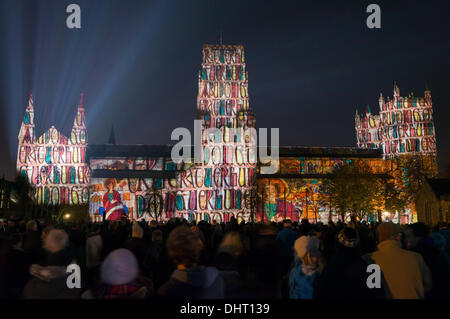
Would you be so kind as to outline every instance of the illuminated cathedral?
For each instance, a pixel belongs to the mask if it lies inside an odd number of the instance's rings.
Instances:
[[[380,96],[380,115],[372,115],[369,108],[363,116],[356,114],[357,147],[317,147],[279,146],[278,172],[271,174],[262,174],[257,160],[258,150],[248,131],[255,127],[255,114],[251,111],[244,49],[242,45],[221,45],[203,45],[201,67],[198,80],[197,119],[202,120],[201,135],[201,160],[174,161],[171,156],[172,145],[116,145],[113,137],[108,144],[88,144],[82,95],[70,137],[64,137],[54,126],[39,137],[35,138],[33,97],[30,97],[18,138],[17,170],[26,177],[34,187],[34,198],[37,204],[47,205],[66,204],[87,204],[92,220],[106,219],[122,211],[132,220],[166,220],[176,217],[199,221],[203,220],[225,222],[233,217],[240,221],[275,221],[288,218],[295,221],[304,219],[327,222],[339,218],[320,199],[322,181],[330,176],[336,167],[352,161],[362,161],[369,165],[374,175],[381,177],[394,168],[392,158],[399,154],[418,154],[435,158],[436,152],[431,96],[427,90],[424,98],[401,97],[397,85],[394,89],[394,98],[386,101]],[[398,222],[405,223],[415,221],[411,213],[404,216],[397,215]]]

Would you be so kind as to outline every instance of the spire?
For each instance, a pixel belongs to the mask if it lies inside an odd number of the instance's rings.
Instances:
[[[400,92],[399,87],[398,87],[396,82],[394,80],[394,97],[398,97],[396,98],[400,97]]]
[[[86,128],[86,124],[84,108],[84,95],[82,92],[80,95],[80,100],[77,108],[77,112],[76,116],[74,120],[73,128],[80,128],[84,129]]]
[[[78,107],[80,108],[84,108],[84,104],[83,100],[84,94],[82,93],[80,93],[80,101]]]
[[[112,144],[114,145],[116,144],[114,130],[113,124],[112,123],[110,135],[109,137],[108,144]]]
[[[30,93],[28,103],[28,108],[32,108],[34,107],[33,96],[31,91]]]

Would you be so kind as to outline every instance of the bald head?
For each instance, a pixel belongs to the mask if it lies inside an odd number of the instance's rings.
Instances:
[[[401,233],[401,229],[400,225],[392,223],[393,222],[382,222],[377,228],[378,238],[380,243],[381,242],[387,240],[399,240],[399,236],[397,236]]]

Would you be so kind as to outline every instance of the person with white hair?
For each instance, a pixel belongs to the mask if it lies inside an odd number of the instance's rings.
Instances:
[[[23,291],[23,297],[26,299],[76,299],[80,298],[81,289],[77,288],[69,288],[67,285],[67,278],[69,274],[67,271],[67,266],[75,262],[74,257],[74,253],[69,241],[69,236],[64,230],[58,229],[52,229],[45,238],[43,244],[43,248],[45,252],[45,266],[33,263],[30,267],[30,273],[32,277],[26,285]]]
[[[314,290],[315,281],[321,267],[321,255],[319,249],[320,240],[314,236],[302,236],[296,240],[294,244],[294,251],[295,265],[292,269],[289,276],[289,297],[292,299],[312,299]]]

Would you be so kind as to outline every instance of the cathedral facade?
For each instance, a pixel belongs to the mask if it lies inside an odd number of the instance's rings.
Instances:
[[[75,205],[88,203],[89,197],[89,168],[86,161],[87,139],[86,123],[82,95],[79,103],[71,132],[69,137],[64,136],[53,126],[37,138],[35,134],[34,109],[33,97],[30,95],[18,137],[17,171],[26,178],[33,187],[33,200],[40,205]]]

